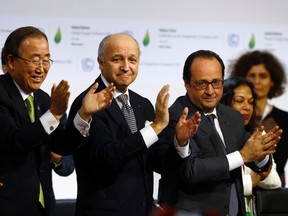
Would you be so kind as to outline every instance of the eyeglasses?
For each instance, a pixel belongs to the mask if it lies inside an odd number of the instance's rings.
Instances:
[[[200,81],[194,82],[192,81],[195,86],[196,89],[199,90],[203,90],[207,88],[210,83],[214,89],[217,89],[222,87],[223,85],[223,80],[213,80],[210,82],[203,80],[204,81]]]
[[[28,62],[30,67],[41,68],[39,67],[46,68],[47,68],[51,66],[53,62],[54,61],[50,59],[44,60],[31,60],[24,58],[20,56],[15,56],[15,57],[25,61]]]

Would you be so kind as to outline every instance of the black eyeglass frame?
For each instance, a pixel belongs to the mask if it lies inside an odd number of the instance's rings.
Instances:
[[[225,81],[221,80],[216,79],[212,80],[211,82],[209,82],[205,80],[196,81],[192,81],[192,82],[197,90],[203,90],[207,88],[210,83],[214,89],[218,89],[222,87],[223,87],[223,82]]]

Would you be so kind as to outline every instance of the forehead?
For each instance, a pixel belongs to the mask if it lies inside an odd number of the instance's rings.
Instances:
[[[47,41],[44,37],[28,37],[22,41],[19,47],[19,51],[31,54],[30,53],[34,54],[35,53],[43,54],[44,52],[45,56],[48,52],[49,54],[49,45]]]
[[[133,55],[138,57],[139,55],[139,49],[137,44],[135,40],[129,36],[127,35],[114,35],[108,40],[104,50],[105,54],[115,55],[116,54],[124,54]]]
[[[260,73],[264,74],[268,74],[266,73],[270,74],[269,72],[263,64],[260,64],[252,66],[248,72],[249,73],[262,74]]]
[[[234,89],[234,96],[243,96],[252,97],[252,92],[249,86],[245,85],[241,85],[237,87]]]
[[[221,65],[216,58],[196,58],[192,63],[190,69],[191,73],[191,77],[193,77],[193,79],[200,80],[205,80],[222,79],[222,69]]]

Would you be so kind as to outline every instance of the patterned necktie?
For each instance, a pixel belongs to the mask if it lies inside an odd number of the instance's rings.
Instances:
[[[34,100],[33,96],[29,95],[25,101],[25,102],[27,106],[29,116],[32,123],[35,121],[35,113],[34,104]],[[39,193],[39,201],[43,207],[44,209],[45,205],[44,202],[44,198],[43,191],[41,183],[38,185],[40,185],[39,188],[40,186]]]
[[[118,101],[123,104],[121,110],[125,118],[132,133],[132,134],[136,132],[137,132],[137,128],[136,121],[133,109],[132,108],[128,103],[128,96],[125,94],[121,94],[121,95],[117,97]]]

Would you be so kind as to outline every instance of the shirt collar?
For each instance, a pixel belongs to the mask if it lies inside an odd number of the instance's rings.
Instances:
[[[29,95],[32,95],[34,98],[34,96],[33,92],[29,94],[25,93],[13,79],[13,83],[14,82],[22,97],[23,101],[25,101]]]
[[[211,113],[203,113],[205,116],[213,114],[215,115],[218,120],[217,111],[216,113],[216,109],[215,107]]]
[[[120,91],[116,89],[113,96],[115,100],[119,95],[120,95],[124,93],[120,92]],[[110,84],[109,83],[101,73],[101,76],[100,76],[103,82],[106,87]],[[130,97],[129,96],[129,91],[127,90],[124,94],[125,94],[128,96],[128,102]]]

